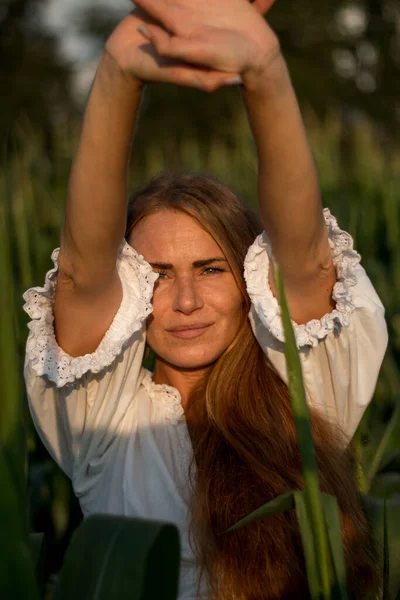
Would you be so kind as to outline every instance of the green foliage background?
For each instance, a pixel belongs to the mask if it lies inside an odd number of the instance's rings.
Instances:
[[[400,157],[398,143],[400,94],[399,35],[396,31],[397,4],[389,1],[323,2],[278,0],[271,14],[271,23],[279,34],[301,104],[319,172],[324,204],[338,217],[340,226],[352,234],[363,263],[386,307],[390,342],[373,402],[368,409],[356,435],[360,466],[360,489],[373,495],[390,497],[400,493],[400,199]],[[46,271],[51,268],[50,253],[58,243],[71,161],[77,144],[83,108],[73,95],[74,67],[57,54],[56,38],[42,28],[34,15],[42,1],[22,0],[0,1],[0,209],[8,234],[8,259],[12,265],[12,290],[17,303],[28,286],[42,285]],[[180,169],[212,172],[254,206],[256,202],[256,156],[239,89],[222,90],[212,95],[187,89],[153,85],[147,89],[132,150],[130,181],[132,189],[162,169]],[[56,572],[72,531],[81,518],[67,479],[53,463],[35,435],[26,410],[26,423],[30,465],[29,474],[30,524],[33,529],[46,532],[54,551],[49,571]],[[80,14],[79,25],[98,49],[116,21],[114,11],[96,8]],[[339,27],[338,12],[351,6],[364,10],[368,18],[362,34],[350,34]],[[344,78],[335,70],[332,56],[339,50],[354,55],[356,72]],[[26,316],[19,309],[16,323],[18,349],[11,359],[19,361],[21,374],[26,333]],[[366,66],[360,49],[367,42],[377,51],[378,61]],[[357,83],[360,74],[367,72],[374,78],[376,89],[365,92]],[[10,352],[3,341],[0,352]]]

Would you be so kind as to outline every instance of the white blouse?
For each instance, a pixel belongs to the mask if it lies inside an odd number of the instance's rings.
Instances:
[[[142,368],[145,345],[145,320],[152,311],[151,302],[156,275],[142,257],[125,242],[119,253],[118,270],[123,289],[123,299],[114,320],[94,353],[75,358],[68,355],[57,345],[53,325],[53,302],[57,271],[57,249],[52,256],[55,267],[47,273],[45,287],[30,288],[24,295],[25,309],[31,318],[26,349],[25,376],[31,414],[40,437],[52,456],[70,478],[84,514],[105,513],[170,521],[178,526],[181,536],[181,567],[179,600],[194,600],[196,596],[197,568],[188,537],[188,505],[189,501],[188,468],[192,451],[179,392],[174,388],[153,383],[151,374]],[[337,276],[333,292],[336,308],[320,320],[313,320],[304,325],[293,324],[300,353],[308,402],[332,420],[337,421],[349,436],[353,434],[373,394],[387,343],[387,330],[384,318],[384,308],[362,266],[350,235],[339,229],[336,220],[326,208],[324,214]],[[249,318],[258,342],[283,379],[287,379],[283,346],[284,338],[279,306],[269,287],[268,280],[270,248],[267,237],[263,233],[248,250],[244,266],[244,273],[252,305]],[[203,588],[202,598],[207,599],[207,590]]]

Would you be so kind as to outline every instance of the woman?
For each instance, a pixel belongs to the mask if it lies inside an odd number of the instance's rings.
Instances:
[[[55,268],[48,274],[45,287],[29,290],[25,296],[27,312],[31,315],[25,374],[32,415],[45,446],[71,479],[84,514],[104,512],[174,521],[181,530],[182,548],[180,600],[200,598],[252,600],[308,597],[303,556],[295,518],[290,512],[259,522],[228,536],[218,535],[248,512],[286,490],[303,487],[297,443],[286,383],[282,327],[269,260],[272,250],[281,267],[301,355],[323,490],[339,496],[349,584],[356,597],[364,597],[375,585],[374,556],[367,524],[361,510],[347,444],[372,396],[387,341],[383,307],[361,265],[350,236],[341,230],[328,210],[322,210],[316,173],[295,97],[277,39],[262,16],[272,1],[258,0],[252,5],[245,0],[136,0],[137,8],[121,23],[107,41],[88,102],[80,143],[72,168],[60,251],[53,254]],[[152,80],[211,90],[240,82],[257,148],[259,210],[265,234],[256,238],[254,221],[231,191],[211,177],[163,174],[132,197],[126,229],[126,168],[143,86]],[[143,370],[142,362],[146,341],[156,355],[154,375]]]

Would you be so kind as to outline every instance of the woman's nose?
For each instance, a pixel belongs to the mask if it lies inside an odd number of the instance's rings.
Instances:
[[[189,314],[203,306],[203,301],[199,290],[193,277],[186,277],[176,281],[175,288],[174,307],[173,305],[174,310],[185,314]]]

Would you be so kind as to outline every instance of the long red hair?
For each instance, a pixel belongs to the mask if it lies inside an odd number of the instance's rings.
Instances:
[[[303,551],[295,513],[291,511],[260,520],[233,533],[220,535],[228,528],[256,508],[285,492],[303,487],[303,482],[297,436],[288,389],[269,361],[255,338],[247,316],[251,305],[243,277],[243,265],[246,253],[258,233],[257,220],[232,191],[212,177],[202,175],[165,173],[156,177],[144,188],[135,193],[129,202],[127,240],[134,226],[145,216],[162,209],[181,210],[196,219],[214,238],[223,250],[242,293],[244,309],[242,326],[234,342],[211,367],[198,388],[189,400],[186,410],[186,419],[193,446],[193,462],[189,479],[192,483],[191,522],[191,539],[201,566],[201,574],[207,578],[212,600],[272,600],[309,598]],[[377,587],[377,564],[370,529],[362,509],[356,483],[353,450],[337,427],[327,422],[317,410],[311,410],[312,427],[318,465],[321,491],[337,496],[340,509],[349,588],[357,598],[363,598]]]

